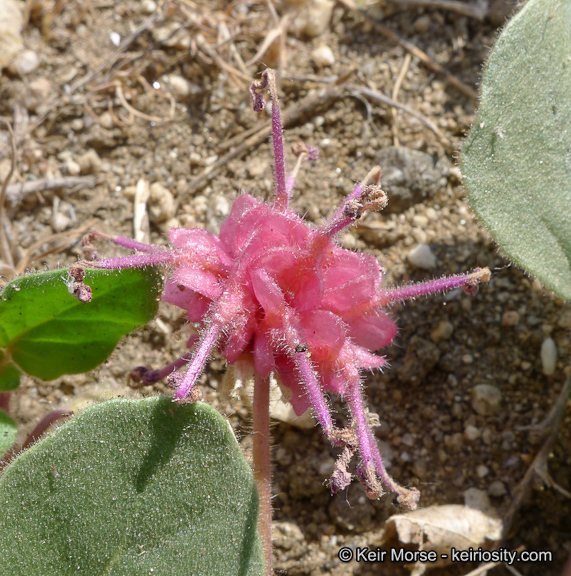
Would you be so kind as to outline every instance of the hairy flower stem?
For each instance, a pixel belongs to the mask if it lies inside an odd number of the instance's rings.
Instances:
[[[265,101],[261,93],[268,87],[272,101],[272,134],[275,164],[276,192],[274,205],[278,210],[283,210],[287,209],[290,191],[288,192],[286,185],[286,170],[283,139],[283,130],[276,83],[276,76],[275,71],[268,69],[263,73],[260,81],[253,83],[250,89],[254,111],[261,112],[265,106]]]
[[[331,415],[323,394],[312,367],[306,352],[296,352],[294,359],[297,368],[301,376],[301,380],[308,395],[316,417],[328,438],[335,444],[333,436],[334,429]]]
[[[186,373],[176,391],[174,399],[179,402],[183,401],[189,394],[201,373],[212,350],[215,346],[218,340],[221,330],[221,325],[216,322],[211,322],[203,337],[199,343],[193,358],[189,365]]]
[[[269,378],[264,378],[256,373],[254,379],[253,428],[253,466],[254,476],[259,498],[259,506],[258,527],[261,538],[265,561],[265,576],[272,576],[272,554],[271,531],[272,512],[271,505],[271,464],[270,441],[270,421],[269,410],[270,388]]]
[[[450,277],[423,283],[416,284],[402,288],[381,291],[375,303],[381,306],[384,306],[396,301],[415,298],[424,295],[451,290],[455,288],[462,287],[471,295],[476,291],[479,282],[487,282],[490,278],[490,270],[487,268],[477,270],[471,274]]]

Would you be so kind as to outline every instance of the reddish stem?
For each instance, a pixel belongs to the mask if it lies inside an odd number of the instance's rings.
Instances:
[[[9,407],[11,392],[2,392],[4,393],[0,393],[0,409],[4,410],[8,415],[9,411]]]
[[[59,420],[72,416],[73,412],[69,410],[59,409],[58,410],[54,410],[45,416],[36,426],[30,435],[29,435],[19,451],[20,452],[25,450],[31,446],[45,434],[50,426]]]
[[[264,378],[256,373],[254,381],[253,428],[253,465],[254,475],[259,497],[259,506],[258,527],[261,537],[265,560],[265,576],[272,576],[272,552],[271,529],[272,514],[271,501],[271,467],[270,444],[270,426],[269,407],[270,389],[269,378]]]

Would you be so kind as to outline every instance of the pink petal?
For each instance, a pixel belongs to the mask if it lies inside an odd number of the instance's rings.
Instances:
[[[301,332],[310,351],[312,360],[322,363],[334,364],[346,339],[346,329],[339,317],[329,311],[319,310],[300,313],[301,325]]]
[[[300,376],[293,362],[286,355],[280,355],[276,357],[277,373],[281,382],[282,386],[286,388],[284,396],[290,396],[289,401],[293,408],[297,416],[302,415],[311,405],[304,388],[300,381]]]
[[[216,300],[222,295],[222,288],[217,277],[213,274],[193,267],[184,267],[176,269],[171,279],[179,285],[198,293],[212,300]]]
[[[184,252],[184,254],[179,254],[179,258],[184,262],[192,263],[197,262],[203,263],[205,259],[209,260],[218,264],[224,269],[229,269],[233,266],[233,261],[218,237],[203,229],[195,229],[173,228],[169,232],[169,239],[172,244]]]
[[[386,358],[372,354],[363,348],[362,347],[353,345],[352,347],[357,366],[362,369],[368,369],[370,370],[384,366],[387,363]]]
[[[377,311],[376,313],[365,316],[361,316],[351,319],[344,318],[349,327],[349,335],[352,339],[354,343],[369,350],[377,350],[386,346],[393,340],[396,335],[397,331],[396,325],[388,315],[382,311]]]
[[[377,261],[374,257],[354,253],[344,250],[340,253],[338,248],[334,255],[334,262],[325,272],[323,285],[324,293],[322,304],[323,308],[329,309],[337,313],[342,313],[354,307],[363,302],[371,300],[377,293],[380,287],[381,279],[381,269]]]
[[[165,284],[164,292],[162,296],[162,300],[179,307],[187,311],[189,322],[200,322],[208,312],[211,304],[211,300],[189,289],[183,287],[182,291],[179,284],[170,278]]]
[[[266,314],[277,313],[284,310],[286,305],[283,294],[277,284],[269,275],[265,270],[251,270],[250,275],[252,287],[256,298]]]
[[[239,324],[232,326],[231,334],[226,344],[223,348],[222,353],[229,364],[233,364],[250,344],[254,335],[257,325],[256,318],[250,314],[239,318]]]

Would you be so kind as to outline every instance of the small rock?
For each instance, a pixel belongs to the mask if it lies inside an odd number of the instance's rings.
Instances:
[[[304,536],[300,529],[296,524],[289,522],[272,522],[272,541],[274,541],[276,547],[285,550],[290,550],[298,546],[304,542]]]
[[[519,323],[520,319],[520,314],[516,311],[506,311],[502,316],[501,325],[505,327],[511,327],[515,326]]]
[[[448,320],[442,320],[435,329],[433,329],[430,333],[432,341],[437,344],[442,341],[447,340],[452,336],[454,329],[454,325]]]
[[[335,62],[335,57],[330,47],[325,45],[322,45],[315,49],[312,54],[313,59],[318,67],[325,67],[333,65]]]
[[[507,492],[506,488],[503,482],[499,480],[496,480],[491,483],[488,489],[488,494],[493,497],[500,497],[506,494]]]
[[[411,232],[411,235],[418,244],[426,244],[428,241],[428,236],[426,232],[421,228],[417,227],[414,227]]]
[[[8,70],[13,74],[17,74],[21,76],[27,75],[35,71],[40,66],[40,59],[35,51],[27,49],[22,51],[16,55],[8,67]]]
[[[542,365],[542,369],[544,374],[548,376],[552,375],[555,371],[558,357],[557,348],[555,341],[551,338],[547,338],[542,342],[540,354]]]
[[[37,78],[31,81],[28,87],[28,92],[26,98],[26,106],[32,111],[36,111],[38,107],[46,102],[53,90],[53,84],[46,78],[40,77],[42,78]]]
[[[466,354],[462,356],[462,362],[466,365],[471,365],[474,361],[474,357],[470,354]]]
[[[141,6],[143,13],[147,14],[151,14],[155,13],[157,9],[157,5],[155,1],[153,0],[144,0]]]
[[[409,252],[408,259],[415,267],[428,270],[436,267],[436,257],[427,244],[419,244]]]
[[[482,441],[488,446],[492,444],[494,436],[491,430],[492,429],[487,428],[483,430],[482,435]]]
[[[152,222],[159,223],[167,221],[175,216],[177,208],[177,204],[174,195],[165,187],[159,182],[155,182],[150,187],[149,213],[149,217]]]
[[[255,158],[249,161],[246,168],[249,176],[253,179],[259,177],[266,172],[267,168],[267,163]]]
[[[446,435],[444,438],[444,443],[446,448],[454,452],[459,452],[463,447],[464,441],[462,433],[456,433],[451,435]]]
[[[8,66],[16,54],[22,49],[23,43],[21,33],[23,25],[23,16],[20,7],[20,3],[16,0],[3,0],[0,4],[1,5],[0,16],[0,72],[4,67]]]
[[[113,118],[109,112],[103,112],[99,118],[100,123],[102,127],[106,129],[110,129],[114,127],[114,123]]]
[[[382,213],[389,213],[402,212],[413,205],[421,202],[424,198],[434,196],[437,191],[446,189],[450,167],[448,160],[444,157],[438,158],[423,152],[404,147],[390,147],[380,150],[375,157],[375,164],[379,164],[383,170],[382,183],[383,190],[387,193],[389,203]],[[430,221],[436,219],[430,215],[435,212],[431,207],[423,212]]]
[[[102,162],[96,151],[94,149],[90,149],[84,154],[77,158],[77,162],[80,167],[82,174],[97,174],[101,171],[102,167]]]
[[[332,14],[334,5],[333,0],[308,0],[300,7],[300,0],[288,0],[285,4],[286,11],[296,13],[297,15],[289,27],[289,31],[298,36],[316,37],[322,34],[328,29]]]
[[[486,514],[495,511],[490,501],[488,496],[485,491],[473,487],[468,489],[464,493],[464,500],[465,506],[473,509],[478,510]]]
[[[357,243],[356,239],[354,235],[348,232],[349,233],[342,234],[339,239],[343,248],[350,250],[355,250],[357,247]]]
[[[121,36],[118,32],[114,31],[111,31],[109,35],[112,44],[116,47],[118,47],[121,43]]]
[[[472,407],[477,414],[484,416],[495,414],[501,409],[502,399],[502,394],[500,389],[495,386],[488,384],[477,384],[471,391],[471,403]]]
[[[567,329],[571,329],[571,309],[568,309],[563,312],[559,318],[557,325],[562,328]]]
[[[176,99],[184,99],[197,92],[201,89],[182,76],[175,74],[162,76],[161,80]]]
[[[429,221],[427,217],[425,215],[419,214],[415,214],[412,219],[412,223],[416,226],[420,227],[424,227],[428,225]]]
[[[479,465],[481,466],[478,466],[476,471],[478,476],[481,478],[483,478],[489,474],[489,469],[488,467],[484,465]]]
[[[465,427],[464,434],[465,439],[471,442],[473,442],[477,440],[481,437],[481,433],[479,429],[478,428],[474,426],[469,425]]]
[[[425,14],[416,19],[414,23],[413,22],[413,27],[417,33],[424,33],[428,31],[432,25],[432,21],[429,15]]]
[[[424,379],[437,363],[440,357],[440,350],[433,343],[416,335],[411,338],[402,364],[397,370],[398,377],[401,382],[406,383],[419,384]]]
[[[69,159],[64,164],[62,168],[71,176],[76,176],[80,174],[81,173],[81,169],[79,164],[73,160]]]

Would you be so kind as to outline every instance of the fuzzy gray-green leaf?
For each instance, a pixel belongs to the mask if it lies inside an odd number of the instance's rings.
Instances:
[[[203,403],[178,406],[169,399],[156,397],[144,400],[113,400],[88,409],[16,459],[0,478],[0,555],[5,573],[30,576],[99,575],[109,574],[134,575],[253,576],[263,574],[263,559],[257,527],[258,498],[251,471],[227,423],[214,409]]]
[[[462,167],[471,205],[506,254],[560,296],[571,299],[571,2],[567,0],[530,0],[502,32],[492,52],[483,77],[481,103],[475,124],[463,148]]]

